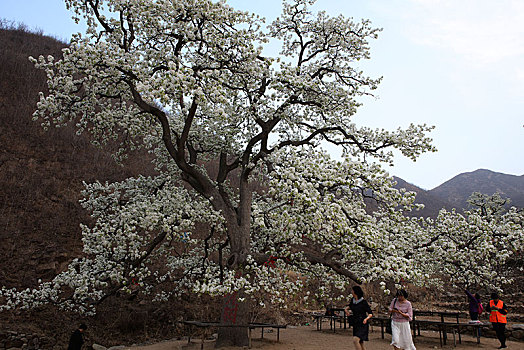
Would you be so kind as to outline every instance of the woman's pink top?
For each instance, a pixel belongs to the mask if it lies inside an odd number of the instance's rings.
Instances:
[[[412,306],[410,302],[406,300],[403,302],[398,301],[398,300],[394,299],[391,303],[389,308],[390,312],[394,307],[396,308],[405,314],[409,315],[409,319],[397,313],[392,313],[392,319],[396,322],[408,322],[412,320],[413,315]]]

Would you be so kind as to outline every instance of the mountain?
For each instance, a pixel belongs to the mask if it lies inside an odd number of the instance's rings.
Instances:
[[[491,195],[498,192],[504,198],[510,198],[512,206],[524,208],[524,175],[518,176],[499,173],[484,169],[479,169],[472,172],[463,173],[456,176],[437,187],[429,191],[429,195],[438,198],[443,201],[447,201],[453,208],[468,208],[467,198],[474,192],[480,192],[484,194]]]
[[[87,135],[77,136],[73,127],[52,128],[46,133],[38,122],[31,121],[39,96],[39,92],[47,89],[45,72],[36,69],[28,59],[29,56],[50,55],[60,57],[65,44],[52,38],[29,32],[23,28],[4,28],[0,27],[0,124],[0,241],[0,276],[1,284],[10,287],[33,287],[39,279],[51,278],[82,250],[79,222],[89,222],[89,217],[79,202],[83,181],[117,181],[142,172],[143,167],[135,165],[141,162],[135,158],[126,166],[118,168],[112,158],[110,150],[101,150],[92,145]]]
[[[519,176],[499,173],[484,169],[479,169],[475,171],[463,173],[456,176],[435,188],[428,191],[411,184],[400,178],[394,177],[396,183],[396,188],[403,188],[417,193],[416,202],[425,205],[424,209],[420,211],[410,213],[411,216],[428,216],[435,217],[440,209],[443,208],[450,210],[454,208],[460,212],[469,208],[467,200],[473,192],[480,192],[484,194],[491,195],[495,193],[500,193],[502,197],[511,199],[510,205],[522,208],[524,207],[524,175]]]

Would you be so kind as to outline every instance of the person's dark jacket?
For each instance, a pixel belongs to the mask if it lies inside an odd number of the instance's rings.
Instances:
[[[84,341],[82,332],[78,329],[72,333],[72,334],[69,341],[69,345],[67,349],[68,350],[81,350]]]
[[[478,299],[467,290],[465,290],[469,300],[469,311],[474,313],[478,313],[479,311],[479,304],[482,302],[480,301],[482,300]]]

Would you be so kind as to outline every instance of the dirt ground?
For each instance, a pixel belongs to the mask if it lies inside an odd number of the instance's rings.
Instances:
[[[266,329],[264,333],[264,339],[261,339],[260,329],[252,330],[252,349],[265,350],[316,350],[320,349],[337,350],[353,350],[351,339],[351,330],[341,330],[337,329],[336,333],[327,330],[317,331],[315,326],[289,327],[280,331],[280,342],[276,343],[277,332]],[[201,345],[201,338],[193,337],[189,345],[187,340],[167,341],[146,346],[134,346],[125,349],[132,350],[199,350]],[[475,337],[462,334],[462,343],[458,345],[458,336],[456,349],[495,349],[500,345],[497,339],[489,338],[481,338],[481,343],[477,345]],[[373,326],[369,335],[371,340],[365,343],[366,350],[394,349],[389,345],[392,336],[386,334],[385,339],[381,339],[380,327]],[[417,350],[441,349],[438,332],[423,331],[421,337],[417,336],[414,341]],[[509,349],[524,349],[524,343],[509,341],[507,343]],[[204,340],[204,350],[214,349],[215,342],[211,340]],[[442,349],[454,349],[452,334],[448,334],[448,342]],[[238,348],[221,348],[225,350],[238,350]]]

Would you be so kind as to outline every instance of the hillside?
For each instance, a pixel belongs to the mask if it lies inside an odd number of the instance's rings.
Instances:
[[[27,56],[50,55],[59,57],[65,44],[54,39],[26,31],[24,27],[10,27],[0,23],[0,121],[0,286],[23,288],[36,287],[38,279],[49,280],[65,268],[72,259],[79,256],[82,251],[80,222],[89,222],[89,217],[79,204],[83,181],[116,181],[133,175],[151,173],[151,164],[144,154],[133,154],[125,166],[119,168],[112,159],[108,150],[100,150],[91,145],[87,136],[78,137],[72,128],[53,129],[46,132],[31,118],[40,92],[46,90],[46,78],[43,72],[34,68]],[[144,330],[149,323],[159,337],[170,337],[176,330],[172,321],[187,311],[177,302],[169,306],[138,303],[142,300],[128,300],[124,298],[111,298],[101,307],[95,320],[89,321],[93,340],[110,339],[117,342],[123,338],[137,342],[146,340],[148,335],[135,330]],[[64,348],[70,332],[79,321],[79,315],[69,312],[64,312],[53,307],[46,307],[24,312],[17,311],[0,313],[0,344],[5,336],[4,329],[26,333],[43,334],[41,348]],[[157,324],[163,321],[167,327],[162,328]]]
[[[78,137],[72,128],[53,129],[46,133],[31,117],[37,103],[39,91],[46,91],[45,74],[34,68],[27,56],[52,55],[58,57],[65,44],[51,38],[28,32],[22,29],[13,30],[0,29],[0,137],[0,238],[3,243],[0,247],[0,278],[7,287],[27,287],[35,285],[37,277],[45,279],[53,277],[64,265],[81,251],[80,230],[79,223],[87,221],[88,217],[79,204],[82,181],[115,181],[140,172],[145,169],[139,158],[132,161],[125,167],[117,167],[107,150],[100,150],[91,145],[86,136]]]
[[[475,191],[490,195],[499,192],[503,198],[511,198],[511,205],[521,208],[524,208],[524,175],[518,176],[499,173],[484,169],[479,169],[475,171],[463,173],[456,176],[428,192],[432,196],[448,202],[455,208],[468,208],[467,198]]]
[[[86,146],[64,132],[52,131],[46,135],[36,123],[31,121],[31,115],[38,97],[38,91],[45,89],[45,75],[33,68],[27,57],[31,55],[47,54],[58,55],[64,44],[53,39],[26,32],[22,30],[10,30],[0,29],[0,113],[0,238],[3,243],[0,247],[0,278],[8,287],[19,286],[27,287],[35,285],[35,271],[44,278],[50,278],[71,254],[78,254],[80,249],[78,220],[86,218],[78,204],[78,192],[81,183],[79,178],[75,178],[76,170],[72,161],[77,157],[76,150],[84,150]]]

